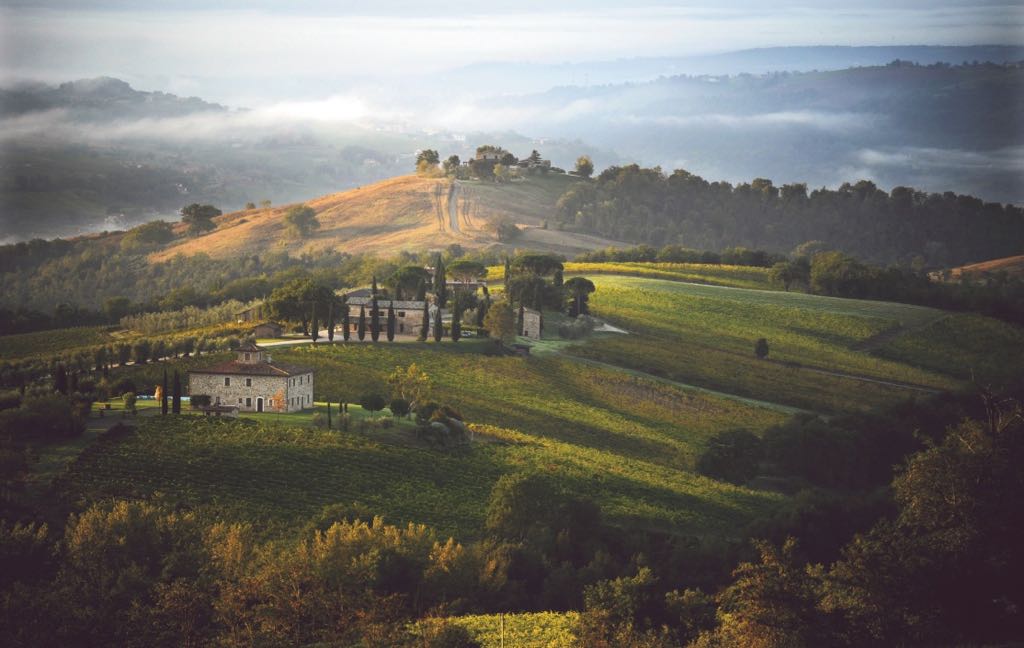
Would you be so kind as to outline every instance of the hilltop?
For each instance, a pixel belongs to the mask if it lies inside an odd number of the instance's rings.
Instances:
[[[615,241],[599,237],[544,229],[545,221],[554,220],[555,203],[567,187],[579,179],[563,174],[552,174],[545,176],[531,176],[508,184],[429,178],[412,175],[400,176],[362,187],[309,200],[304,203],[316,211],[320,227],[311,237],[302,239],[289,237],[283,220],[291,204],[229,213],[215,219],[217,229],[201,237],[178,239],[150,256],[151,261],[165,261],[179,254],[190,256],[201,253],[217,259],[245,256],[268,251],[286,251],[292,255],[329,249],[353,253],[435,249],[457,244],[467,248],[481,248],[501,244],[490,225],[499,220],[513,221],[523,232],[519,237],[505,242],[508,246],[545,250],[567,254],[615,245]]]

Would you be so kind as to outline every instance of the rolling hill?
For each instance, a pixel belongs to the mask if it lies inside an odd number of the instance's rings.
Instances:
[[[1011,277],[1024,277],[1024,254],[985,261],[954,268],[950,272],[950,278],[955,280],[962,277],[979,278],[992,274],[1005,273]]]
[[[286,251],[291,254],[333,249],[349,252],[387,252],[441,248],[455,243],[467,248],[480,248],[500,244],[489,224],[499,219],[510,219],[520,227],[522,235],[506,245],[571,254],[583,250],[599,248],[622,243],[599,237],[545,229],[544,224],[553,214],[558,197],[575,178],[560,174],[553,174],[543,177],[533,176],[505,185],[422,177],[411,175],[393,178],[367,186],[310,200],[305,203],[316,211],[320,227],[310,238],[294,238],[287,233],[284,218],[291,205],[233,212],[214,219],[218,229],[197,238],[179,239],[150,256],[151,261],[165,261],[179,254],[189,256],[202,253],[218,259],[238,257],[268,251]]]

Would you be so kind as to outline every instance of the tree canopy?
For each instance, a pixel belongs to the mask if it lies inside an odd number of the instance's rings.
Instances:
[[[589,156],[584,155],[579,157],[576,161],[575,166],[575,171],[577,175],[586,178],[590,178],[594,171],[594,166]]]
[[[316,213],[312,208],[305,205],[297,205],[290,208],[286,214],[285,219],[289,232],[294,236],[298,238],[306,238],[321,226],[317,218]]]
[[[887,193],[868,180],[809,191],[805,184],[776,185],[769,179],[757,178],[748,183],[712,182],[681,169],[667,175],[660,169],[629,165],[610,167],[598,175],[595,183],[573,183],[558,200],[556,214],[561,223],[622,241],[656,244],[683,244],[706,250],[743,246],[787,253],[807,241],[823,241],[827,247],[876,263],[907,263],[918,255],[927,267],[946,266],[1020,254],[1024,246],[1024,209],[949,192],[931,194],[900,186]]]
[[[459,260],[450,264],[447,269],[447,274],[458,281],[467,282],[472,282],[487,277],[487,268],[483,263],[467,260]]]
[[[191,235],[198,235],[215,228],[216,226],[212,221],[213,218],[222,214],[220,210],[208,204],[202,205],[198,203],[193,203],[181,209],[182,221],[188,225],[188,233]]]
[[[564,269],[561,259],[553,255],[545,254],[523,254],[514,258],[511,262],[511,269],[514,275],[523,273],[536,275],[542,277],[554,274],[556,271]]]

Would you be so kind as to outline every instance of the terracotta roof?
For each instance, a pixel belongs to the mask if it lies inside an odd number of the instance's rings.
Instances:
[[[246,342],[239,346],[235,351],[238,352],[260,352],[265,350],[251,342]]]
[[[284,377],[312,373],[312,368],[282,363],[248,363],[230,360],[202,369],[192,370],[188,373],[204,374],[248,375],[267,376],[277,376]]]

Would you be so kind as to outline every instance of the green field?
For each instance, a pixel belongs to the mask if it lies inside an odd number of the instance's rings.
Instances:
[[[771,290],[775,288],[770,280],[768,268],[759,267],[687,263],[608,262],[569,262],[564,264],[565,273],[579,275],[606,274],[699,283],[742,288]]]
[[[952,389],[961,384],[957,377],[903,362],[881,358],[862,348],[896,327],[922,327],[943,317],[943,311],[901,304],[822,297],[799,293],[738,289],[632,277],[596,276],[597,292],[590,297],[593,314],[631,332],[627,335],[607,336],[571,348],[572,354],[642,370],[680,381],[751,397],[820,411],[852,411],[888,404],[924,392],[854,379],[862,378],[911,384],[929,389]],[[768,361],[757,360],[753,354],[754,341],[762,336],[768,340],[771,351]],[[990,348],[989,355],[995,357],[1001,352]]]
[[[1024,329],[999,320],[978,315],[954,313],[926,325],[899,335],[878,348],[874,353],[883,358],[910,363],[965,380],[975,380],[983,385],[998,385],[1019,376],[1024,369]]]
[[[215,423],[189,418],[189,425],[144,418],[136,435],[100,442],[72,466],[60,488],[72,503],[111,497],[148,497],[156,494],[233,519],[263,520],[276,531],[296,526],[328,504],[361,501],[393,522],[421,521],[464,540],[479,535],[490,488],[502,473],[525,470],[550,472],[571,492],[596,498],[609,518],[622,524],[700,534],[729,534],[782,498],[717,482],[691,473],[694,458],[710,434],[740,425],[759,431],[786,418],[779,412],[689,392],[616,371],[580,368],[574,360],[555,356],[524,359],[481,355],[481,343],[338,345],[275,350],[275,358],[316,367],[315,399],[355,400],[365,391],[387,392],[383,381],[394,367],[415,362],[433,378],[435,395],[459,408],[476,425],[477,439],[469,448],[446,452],[419,445],[408,428],[350,433],[296,427],[270,413],[259,418],[266,424],[256,429],[240,422]],[[163,373],[160,366],[134,368],[135,376]]]
[[[465,541],[480,537],[490,490],[501,474],[518,471],[546,471],[570,493],[592,497],[614,524],[698,535],[731,535],[784,500],[782,495],[732,486],[699,476],[693,470],[697,457],[713,434],[739,426],[758,432],[786,420],[792,411],[778,404],[827,413],[865,410],[929,392],[916,390],[958,388],[971,373],[1005,380],[1019,369],[1024,335],[1019,328],[979,316],[950,314],[922,307],[597,273],[591,311],[629,333],[600,333],[578,342],[552,340],[554,316],[545,339],[528,358],[493,355],[491,341],[320,344],[273,348],[275,360],[314,367],[317,408],[323,414],[325,401],[354,403],[371,391],[390,398],[387,375],[414,362],[432,379],[434,399],[455,406],[473,426],[474,440],[467,447],[436,449],[420,443],[410,422],[401,420],[381,429],[326,430],[311,426],[312,413],[248,415],[237,421],[140,417],[137,432],[117,437],[101,436],[58,479],[55,490],[72,509],[100,499],[122,497],[163,498],[214,518],[256,521],[270,538],[296,532],[326,505],[360,502],[393,523],[422,522]],[[165,366],[183,371],[229,357],[224,353],[115,370],[134,379],[141,392],[160,383]],[[770,359],[758,361],[751,351],[758,336],[770,340]],[[45,462],[51,473],[82,448],[79,444]],[[355,420],[366,415],[353,407]]]

